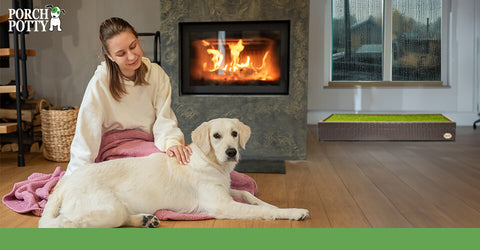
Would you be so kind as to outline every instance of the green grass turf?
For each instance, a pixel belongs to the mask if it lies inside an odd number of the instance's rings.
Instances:
[[[326,122],[449,122],[451,121],[439,114],[410,114],[406,115],[384,114],[379,115],[367,114],[334,114],[324,121]]]

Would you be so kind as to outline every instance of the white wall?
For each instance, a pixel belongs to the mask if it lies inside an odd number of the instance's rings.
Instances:
[[[476,0],[475,5],[476,9],[475,14],[476,12],[475,20],[475,24],[476,28],[475,33],[476,34],[475,39],[476,56],[475,63],[474,68],[475,66],[476,76],[476,81],[477,85],[476,86],[477,88],[475,92],[477,93],[477,97],[476,108],[477,111],[480,115],[480,2]]]
[[[411,88],[370,88],[328,89],[324,87],[329,79],[329,70],[328,66],[329,54],[328,44],[329,40],[329,0],[310,0],[309,76],[308,107],[308,124],[315,124],[333,113],[355,112],[366,113],[441,113],[456,121],[458,125],[464,125],[471,126],[477,118],[477,105],[479,97],[477,73],[479,64],[474,52],[477,48],[476,43],[480,36],[478,29],[476,33],[475,23],[479,24],[480,16],[477,6],[480,2],[473,0],[452,1],[451,5],[452,17],[452,38],[450,68],[451,66],[450,88],[425,88],[419,87]]]
[[[37,55],[27,59],[28,81],[35,91],[35,98],[47,98],[55,105],[61,106],[66,105],[79,105],[88,82],[102,58],[100,58],[100,43],[98,37],[98,29],[101,22],[107,18],[113,16],[122,17],[128,21],[140,32],[154,32],[160,29],[160,0],[102,0],[98,1],[94,0],[34,0],[34,8],[42,8],[49,3],[66,10],[66,14],[61,16],[62,31],[44,32],[32,32],[26,36],[26,45],[28,49],[35,49]],[[7,83],[14,78],[13,57],[10,62],[10,68],[0,68],[0,83]],[[145,56],[153,59],[153,37],[140,37]],[[7,14],[11,4],[12,0],[0,0],[0,15]]]

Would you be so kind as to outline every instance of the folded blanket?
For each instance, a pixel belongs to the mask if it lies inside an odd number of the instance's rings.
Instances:
[[[4,196],[2,200],[5,205],[14,211],[20,213],[24,213],[31,212],[35,215],[40,216],[42,212],[51,191],[65,172],[58,166],[52,174],[33,173],[26,181],[20,182],[15,184],[12,192]],[[128,157],[138,157],[145,156],[161,151],[154,145],[152,136],[142,131],[132,129],[130,130],[115,130],[107,132],[102,136],[102,140],[99,152],[95,162],[99,162]],[[231,188],[234,189],[247,191],[255,195],[257,192],[257,186],[254,180],[247,175],[234,171],[231,174]],[[159,210],[154,213],[161,220],[197,220],[212,219],[213,217],[203,214],[184,214],[166,210]]]

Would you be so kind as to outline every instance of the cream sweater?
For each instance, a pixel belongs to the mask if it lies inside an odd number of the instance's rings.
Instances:
[[[171,108],[171,88],[169,78],[160,66],[150,62],[149,58],[142,58],[143,62],[148,69],[145,79],[150,85],[144,86],[135,86],[133,81],[125,81],[127,93],[118,103],[110,93],[106,66],[104,61],[97,68],[86,89],[79,111],[75,135],[71,147],[71,158],[65,175],[70,174],[78,168],[93,162],[98,155],[102,134],[111,130],[138,129],[153,135],[155,144],[160,150],[165,151],[171,146],[184,144],[184,135],[178,127],[175,115]]]

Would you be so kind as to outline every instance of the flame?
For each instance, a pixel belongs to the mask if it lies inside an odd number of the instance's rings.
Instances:
[[[223,62],[224,55],[217,50],[213,49],[209,49],[208,48],[207,53],[213,55],[212,58],[212,62],[214,63],[214,67],[211,69],[208,70],[211,72],[218,70],[221,66],[222,61]],[[205,63],[204,65],[206,65]]]
[[[240,39],[237,44],[230,44],[228,45],[230,49],[230,55],[232,60],[230,70],[234,72],[237,71],[238,71],[241,66],[239,63],[239,59],[240,53],[244,50],[243,41],[244,40]]]
[[[195,41],[194,46],[197,51],[197,55],[196,64],[200,66],[191,71],[193,76],[198,79],[222,81],[249,81],[253,80],[268,81],[276,81],[280,79],[279,64],[272,58],[271,53],[272,41],[268,39],[259,40],[229,39],[226,41],[218,41],[214,39],[209,39],[209,41],[205,40]]]

